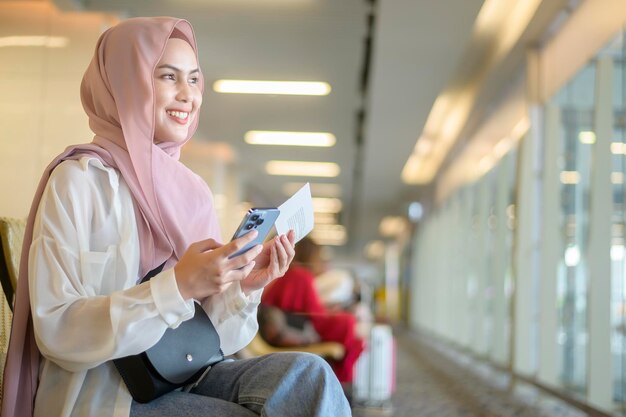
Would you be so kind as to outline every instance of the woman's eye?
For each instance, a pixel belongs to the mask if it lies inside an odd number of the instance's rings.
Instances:
[[[198,77],[192,77],[189,82],[191,83],[189,84],[197,84],[199,80]]]
[[[164,79],[170,80],[174,80],[175,78],[174,74],[163,74],[162,77]]]

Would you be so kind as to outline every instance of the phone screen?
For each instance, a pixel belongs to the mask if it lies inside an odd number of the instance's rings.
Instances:
[[[251,208],[246,214],[233,236],[232,240],[240,237],[251,231],[256,229],[258,233],[257,237],[243,248],[229,257],[231,258],[240,255],[255,246],[263,243],[272,229],[276,220],[281,212],[276,208]]]

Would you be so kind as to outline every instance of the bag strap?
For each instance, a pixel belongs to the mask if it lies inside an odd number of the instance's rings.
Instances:
[[[163,262],[161,265],[148,272],[145,277],[141,280],[141,283],[149,281],[150,279],[160,273],[164,268],[166,262]]]

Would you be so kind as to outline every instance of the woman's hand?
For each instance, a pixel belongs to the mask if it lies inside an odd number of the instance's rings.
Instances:
[[[254,266],[248,276],[241,281],[241,287],[243,292],[247,295],[254,291],[264,287],[275,279],[283,276],[286,272],[295,255],[295,232],[291,230],[285,235],[277,236],[264,244],[262,252],[256,257]]]
[[[182,297],[186,300],[191,298],[199,300],[224,291],[235,281],[240,281],[247,277],[255,265],[254,259],[260,254],[263,249],[262,245],[257,245],[244,253],[231,259],[228,258],[242,248],[256,237],[258,231],[254,230],[247,234],[224,245],[220,244],[213,239],[209,239],[197,242],[191,245],[174,268],[177,284]]]

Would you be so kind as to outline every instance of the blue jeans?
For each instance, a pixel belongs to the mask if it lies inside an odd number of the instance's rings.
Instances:
[[[260,357],[219,363],[212,368],[198,386],[189,393],[181,392],[172,392],[147,404],[132,403],[130,417],[184,416],[189,417],[252,417],[256,416],[323,417],[331,416],[336,417],[351,416],[351,409],[341,387],[330,366],[322,359],[315,355],[304,353],[280,353]]]

